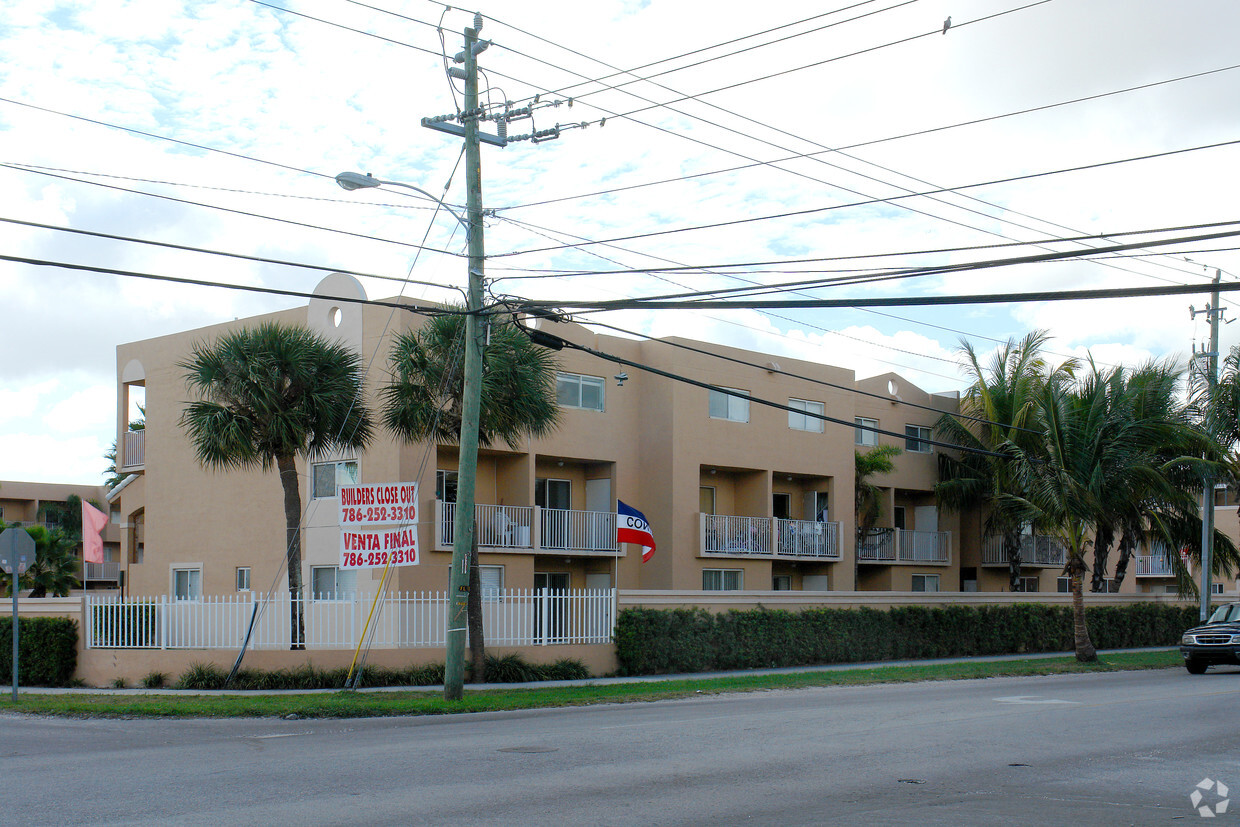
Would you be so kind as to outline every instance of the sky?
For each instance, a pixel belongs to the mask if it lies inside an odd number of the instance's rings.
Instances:
[[[479,58],[491,112],[536,103],[532,118],[509,123],[509,135],[561,127],[558,139],[482,147],[489,292],[543,301],[602,301],[862,274],[1236,230],[1232,227],[1121,234],[1240,220],[1240,145],[1210,146],[1240,140],[1240,61],[1233,46],[1240,6],[1229,0],[1169,4],[1152,0],[847,0],[726,5],[660,0],[540,1],[479,6],[489,47]],[[445,73],[474,15],[427,0],[9,0],[0,11],[0,256],[297,291],[312,291],[323,271],[143,244],[139,240],[365,273],[367,295],[452,301],[465,281],[464,238],[452,216],[398,187],[345,193],[331,179],[347,169],[420,186],[458,207],[465,201],[460,139],[420,126],[420,118],[458,112],[463,92]],[[100,484],[116,428],[116,346],[305,303],[296,299],[0,259],[0,479]],[[982,355],[1035,328],[1050,331],[1052,359],[1090,356],[1105,366],[1187,358],[1208,339],[1207,293],[1156,297],[900,308],[631,310],[573,316],[652,336],[677,335],[850,368],[859,378],[894,371],[931,393],[963,389],[959,347],[966,340]],[[762,298],[922,297],[1191,284],[1240,280],[1240,241],[1224,238],[1127,251],[1120,257],[1027,264],[865,283],[813,286]],[[1224,293],[1225,321],[1240,314],[1240,297]],[[1223,350],[1240,341],[1240,330],[1222,326]],[[1045,242],[1078,236],[1107,236],[1091,242]]]

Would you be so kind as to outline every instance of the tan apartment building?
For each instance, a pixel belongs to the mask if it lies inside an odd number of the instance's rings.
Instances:
[[[1007,590],[1006,561],[989,552],[978,517],[941,511],[932,495],[938,467],[931,431],[940,413],[957,410],[957,396],[928,394],[894,373],[858,381],[851,370],[676,338],[648,341],[601,335],[571,323],[540,322],[560,337],[592,349],[730,391],[723,393],[632,368],[622,382],[618,363],[570,349],[560,351],[557,390],[563,420],[555,434],[512,449],[502,443],[480,450],[476,496],[483,589],[602,588],[696,590],[912,591]],[[120,556],[129,594],[191,596],[285,588],[282,492],[276,472],[205,470],[198,465],[178,421],[189,396],[182,366],[194,345],[267,320],[300,324],[349,344],[371,362],[366,389],[372,404],[386,376],[392,338],[421,324],[424,317],[408,310],[339,301],[366,298],[359,282],[336,273],[322,280],[308,306],[123,345],[118,348],[118,466],[125,479],[108,497],[118,514]],[[303,580],[318,595],[374,591],[379,569],[342,570],[338,486],[351,483],[417,482],[419,564],[398,569],[397,591],[445,590],[448,582],[458,461],[456,445],[403,444],[381,428],[364,453],[299,462],[304,509]],[[889,442],[903,447],[895,472],[876,480],[886,491],[880,530],[857,545],[854,515],[854,450]],[[635,547],[615,545],[615,512],[618,499],[646,514],[659,548],[646,564]],[[1055,591],[1060,568],[1030,545],[1029,590]],[[124,431],[138,388],[145,397],[146,430]],[[1137,577],[1129,576],[1123,591],[1137,591]]]
[[[72,494],[108,513],[110,509],[107,503],[107,488],[102,486],[14,481],[0,481],[0,520],[11,526],[23,526],[42,525],[49,529],[63,528],[70,531],[79,530],[81,517],[66,502]],[[80,563],[81,580],[85,589],[114,589],[120,585],[120,511],[112,508],[109,521],[101,533],[104,544],[104,563]],[[82,548],[79,543],[75,551],[80,562],[82,557]]]

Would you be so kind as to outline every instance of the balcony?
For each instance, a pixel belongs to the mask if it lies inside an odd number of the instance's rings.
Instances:
[[[600,555],[613,556],[617,554],[615,513],[519,506],[510,506],[476,503],[475,508],[475,524],[479,547],[491,551],[503,551],[576,555]],[[453,544],[456,510],[456,504],[436,500],[436,548],[449,549]]]
[[[951,533],[946,531],[927,531],[890,528],[872,529],[868,537],[857,545],[857,558],[859,563],[868,564],[920,563],[939,564],[949,564],[951,555]]]
[[[700,515],[700,543],[703,555],[714,556],[755,556],[779,559],[811,559],[836,562],[841,558],[839,542],[840,523],[836,522],[821,522],[760,517],[750,517],[704,514]]]
[[[135,431],[127,431],[124,435],[121,453],[121,464],[119,470],[123,471],[140,469],[144,467],[145,458],[145,430],[137,430]]]
[[[1049,536],[1021,534],[1020,558],[1022,567],[1063,567],[1066,563],[1066,550],[1059,541]],[[1008,566],[1009,562],[1003,547],[1003,538],[999,536],[986,536],[983,541],[981,560],[983,566]]]
[[[1155,555],[1141,555],[1135,556],[1135,576],[1140,577],[1154,577],[1167,578],[1176,576],[1175,568],[1170,560],[1162,554]]]
[[[84,582],[119,582],[119,564],[115,562],[105,562],[101,563],[83,562]]]

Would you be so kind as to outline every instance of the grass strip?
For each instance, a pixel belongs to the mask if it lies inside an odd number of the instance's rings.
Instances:
[[[318,694],[224,695],[144,695],[110,694],[22,695],[16,705],[7,693],[0,702],[0,711],[76,717],[152,717],[175,718],[271,717],[338,718],[449,714],[668,700],[696,695],[890,683],[1158,669],[1183,665],[1178,651],[1166,651],[1106,654],[1095,664],[1080,664],[1072,657],[860,668],[767,675],[739,675],[713,678],[664,680],[634,683],[516,689],[468,689],[460,702],[447,702],[437,692],[340,692]]]

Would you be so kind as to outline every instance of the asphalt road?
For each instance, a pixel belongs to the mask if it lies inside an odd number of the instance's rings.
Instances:
[[[18,825],[117,824],[721,825],[886,824],[1191,824],[1200,821],[1189,796],[1202,780],[1221,781],[1240,798],[1240,671],[1216,670],[1199,677],[1178,670],[829,688],[702,697],[676,701],[513,713],[338,721],[229,720],[215,721],[79,720],[0,716],[0,823]],[[1209,824],[1240,822],[1240,801]],[[1217,786],[1202,793],[1201,806],[1219,807]]]

